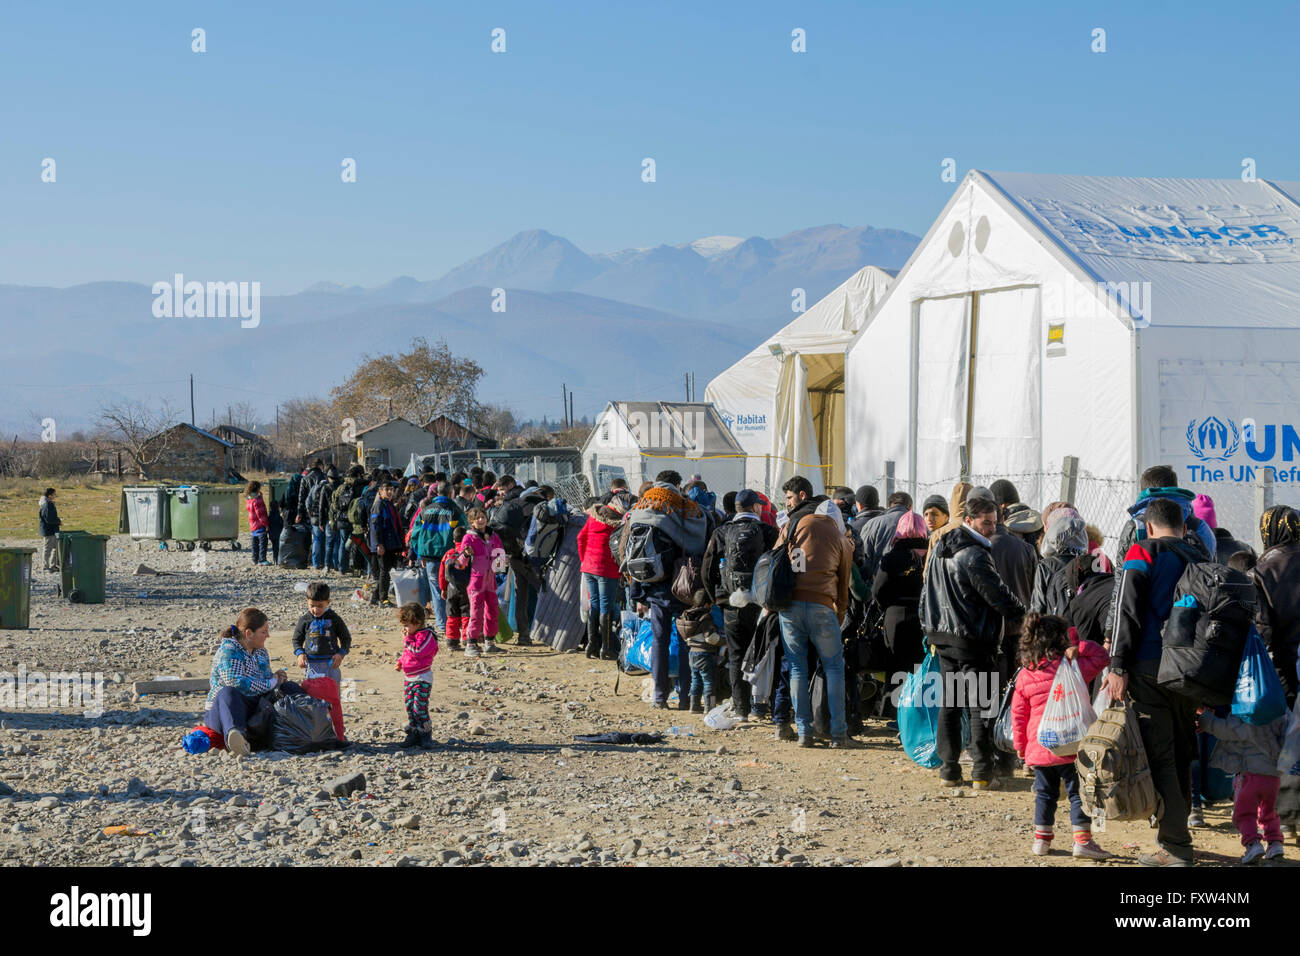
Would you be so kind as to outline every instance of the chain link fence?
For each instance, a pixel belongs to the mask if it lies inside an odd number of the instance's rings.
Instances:
[[[509,449],[472,449],[426,455],[422,459],[423,467],[452,474],[459,471],[467,472],[476,466],[492,472],[498,477],[512,474],[521,484],[533,479],[540,484],[556,486],[557,482],[581,472],[581,455],[577,448],[513,448]]]

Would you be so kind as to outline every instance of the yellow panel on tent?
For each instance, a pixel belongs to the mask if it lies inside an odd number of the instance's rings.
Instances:
[[[807,368],[807,390],[820,461],[823,484],[829,488],[843,483],[845,471],[845,408],[844,404],[845,360],[844,353],[800,354]]]

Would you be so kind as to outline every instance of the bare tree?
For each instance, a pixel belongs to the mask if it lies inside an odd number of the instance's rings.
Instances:
[[[276,444],[282,458],[286,460],[300,457],[309,451],[341,443],[346,424],[333,405],[320,399],[310,398],[292,400],[282,405],[280,411],[280,438]],[[357,429],[365,426],[358,424]]]
[[[473,415],[467,423],[471,429],[495,441],[502,447],[506,447],[508,440],[516,434],[518,427],[513,412],[506,406],[493,403],[477,405]]]
[[[172,441],[168,429],[178,421],[176,410],[166,399],[159,407],[152,407],[141,401],[119,400],[101,408],[98,423],[108,438],[125,451],[141,476],[147,475],[149,467],[158,462],[167,451]]]

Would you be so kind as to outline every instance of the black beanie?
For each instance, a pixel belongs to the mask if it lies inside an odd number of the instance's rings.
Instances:
[[[1020,499],[1016,488],[1011,481],[1004,479],[998,479],[993,482],[989,489],[996,504],[1000,506],[1020,503]]]
[[[942,495],[935,494],[926,498],[921,509],[922,513],[932,507],[937,508],[946,515],[951,514],[946,500]]]

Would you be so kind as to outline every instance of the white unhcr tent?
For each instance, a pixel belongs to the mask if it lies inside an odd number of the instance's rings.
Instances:
[[[867,265],[708,384],[704,397],[713,403],[747,454],[746,486],[763,489],[770,497],[793,474],[805,474],[819,493],[824,485],[842,484],[845,471],[844,388],[846,349],[892,281],[890,272]]]
[[[961,472],[961,448],[969,449],[969,472],[977,483],[1008,476],[1035,507],[1056,497],[1062,458],[1078,455],[1082,471],[1108,481],[1106,497],[1132,502],[1134,480],[1143,468],[1158,462],[1175,466],[1182,484],[1215,499],[1220,523],[1245,541],[1253,537],[1254,490],[1269,465],[1278,482],[1294,480],[1300,444],[1300,183],[1228,180],[1107,178],[972,172],[962,182],[849,350],[847,362],[849,474],[854,482],[874,480],[888,459],[917,495],[947,491]],[[1076,500],[1089,521],[1099,520],[1102,494],[1080,487]],[[1102,529],[1115,534],[1122,509]]]

